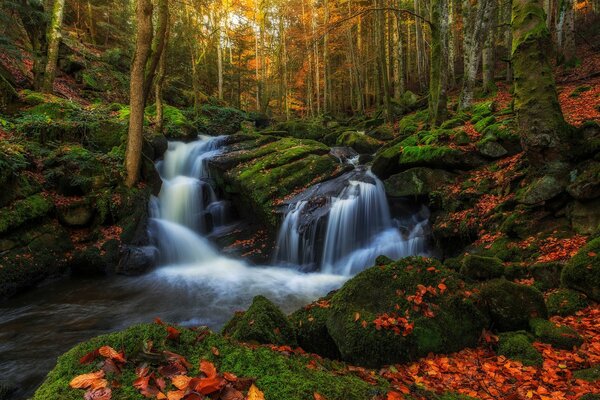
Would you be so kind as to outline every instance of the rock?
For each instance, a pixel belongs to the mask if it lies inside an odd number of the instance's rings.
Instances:
[[[563,285],[567,287],[586,294],[589,298],[595,301],[600,301],[600,238],[594,238],[573,257],[568,261],[562,272],[561,279]]]
[[[549,315],[554,316],[554,315],[565,316],[573,315],[578,311],[587,307],[588,303],[586,297],[580,293],[566,288],[562,288],[547,294],[546,303]]]
[[[569,206],[567,214],[570,220],[571,225],[576,232],[580,234],[587,235],[593,234],[600,226],[600,198],[592,201],[586,202],[575,201]]]
[[[564,265],[560,263],[552,262],[548,263],[540,263],[534,264],[527,268],[530,275],[534,280],[538,289],[545,291],[552,289],[557,288],[561,285],[561,275]]]
[[[600,162],[594,161],[588,161],[579,165],[576,170],[571,173],[576,176],[575,177],[572,183],[567,188],[567,192],[573,197],[578,200],[591,200],[600,197]]]
[[[69,264],[70,269],[72,274],[78,276],[88,276],[103,275],[108,272],[109,265],[102,255],[100,249],[93,246],[91,246],[83,250],[75,252]]]
[[[349,147],[332,147],[330,151],[330,154],[336,158],[342,163],[346,163],[355,158],[359,156],[359,155],[353,148]]]
[[[454,174],[443,170],[426,168],[422,167],[418,167],[393,175],[384,181],[387,195],[395,197],[427,195],[441,186],[450,182],[455,178]]]
[[[293,328],[287,318],[276,305],[263,296],[256,296],[253,300],[252,304],[248,310],[242,314],[238,314],[232,321],[228,322],[223,330],[223,334],[241,342],[297,346],[297,343]]]
[[[458,279],[455,273],[446,269],[437,260],[415,257],[393,262],[379,257],[377,265],[362,272],[346,283],[331,299],[330,315],[327,321],[327,329],[345,361],[370,367],[375,367],[417,359],[431,353],[444,353],[456,351],[476,344],[482,330],[487,324],[486,318],[469,299],[465,299],[461,293],[464,283]],[[444,291],[440,293],[440,283]]]
[[[516,332],[508,332],[499,335],[499,340],[497,354],[520,362],[526,366],[541,366],[543,362],[542,354],[532,345],[532,341],[529,335],[523,331]]]
[[[156,247],[150,246],[124,246],[121,250],[121,255],[117,269],[117,273],[129,276],[135,276],[143,274],[156,266],[159,256],[159,251]]]
[[[499,332],[504,332],[527,329],[531,318],[547,318],[547,311],[542,293],[538,290],[534,288],[514,283],[504,279],[496,279],[482,285],[480,292],[480,304],[492,321],[492,327]]]
[[[8,233],[15,230],[20,227],[34,221],[45,217],[53,210],[54,206],[52,202],[41,194],[36,194],[25,199],[16,201],[9,206],[0,209],[0,235]]]
[[[597,366],[589,368],[581,370],[574,371],[573,376],[574,378],[591,382],[595,382],[600,380],[600,365],[595,365]],[[600,399],[600,395],[591,395],[597,397],[592,400]],[[583,400],[587,395],[580,398],[580,400]],[[593,399],[591,398],[588,399],[591,400]]]
[[[59,207],[57,207],[57,215],[61,224],[70,227],[84,227],[89,226],[93,219],[95,214],[94,208],[85,200]]]
[[[500,158],[508,154],[508,152],[502,145],[495,141],[485,141],[477,146],[478,151],[484,156],[489,158],[494,159]]]
[[[382,147],[383,142],[366,135],[364,133],[360,132],[347,131],[338,137],[336,144],[339,146],[346,146],[351,147],[361,154],[370,154],[375,153],[378,149]]]
[[[307,352],[315,353],[327,358],[334,359],[338,359],[341,357],[336,344],[333,340],[327,329],[327,323],[330,313],[330,308],[329,303],[331,295],[328,296],[312,303],[293,313],[289,318],[295,331],[299,346]]]
[[[535,205],[552,199],[564,192],[565,185],[553,176],[547,175],[535,180],[529,185],[517,193],[517,201],[523,204],[530,205]]]
[[[567,326],[557,326],[550,321],[540,318],[536,318],[531,320],[530,321],[530,328],[535,338],[541,342],[549,344],[558,349],[571,350],[575,347],[581,346],[584,342],[582,337],[573,329]]]
[[[473,255],[468,255],[464,257],[460,271],[461,274],[470,279],[475,280],[488,280],[501,277],[504,271],[503,261],[495,257],[488,257]]]

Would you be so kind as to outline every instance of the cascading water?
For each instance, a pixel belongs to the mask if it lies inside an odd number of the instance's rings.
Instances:
[[[425,254],[425,229],[427,225],[427,216],[426,209],[401,225],[391,218],[388,202],[382,182],[371,171],[359,168],[331,182],[316,187],[292,202],[284,219],[279,233],[275,258],[276,262],[304,267],[312,270],[317,269],[325,273],[350,276],[373,264],[377,256],[382,255],[395,259],[412,255]]]

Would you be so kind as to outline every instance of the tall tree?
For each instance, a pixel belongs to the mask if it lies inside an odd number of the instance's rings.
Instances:
[[[513,32],[512,57],[514,72],[514,104],[521,140],[533,173],[548,170],[555,161],[560,161],[567,152],[567,144],[565,136],[568,131],[568,127],[563,117],[557,94],[552,67],[548,59],[552,46],[550,33],[546,25],[546,20],[542,0],[513,0],[512,15],[512,28]]]
[[[58,60],[58,56],[61,39],[61,33],[63,21],[65,2],[65,0],[54,0],[52,7],[52,11],[47,35],[48,47],[48,53],[43,82],[42,86],[42,90],[47,93],[52,93],[55,79]]]
[[[429,89],[429,119],[432,126],[440,124],[447,117],[447,99],[448,63],[449,9],[448,0],[437,0],[431,2],[431,46],[430,76]]]

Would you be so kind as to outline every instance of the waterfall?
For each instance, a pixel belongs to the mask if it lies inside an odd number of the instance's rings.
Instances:
[[[338,179],[336,183],[315,188],[311,193],[290,204],[278,235],[275,262],[295,265],[311,270],[319,270],[324,273],[350,276],[374,264],[376,257],[383,255],[396,259],[412,255],[425,254],[425,229],[427,225],[427,212],[422,216],[418,213],[403,224],[396,223],[391,217],[388,203],[382,182],[371,171],[358,169]],[[305,197],[317,197],[321,194],[320,206],[315,206]],[[315,213],[315,207],[321,211]]]

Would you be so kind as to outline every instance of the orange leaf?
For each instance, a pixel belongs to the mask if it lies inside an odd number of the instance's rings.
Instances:
[[[181,400],[185,395],[185,391],[183,390],[179,390],[177,391],[169,391],[167,394],[167,399],[170,400]]]
[[[208,378],[212,378],[216,377],[217,373],[217,371],[214,365],[214,364],[209,361],[205,360],[200,361],[200,371],[205,374]]]
[[[190,382],[192,378],[189,377],[184,375],[177,375],[179,376],[174,376],[172,379],[172,383],[177,389],[184,390],[188,387]]]
[[[225,386],[226,382],[223,378],[216,376],[212,377],[206,378],[193,378],[190,382],[190,386],[193,390],[202,394],[207,395],[211,394],[220,390]]]
[[[248,391],[247,400],[264,400],[264,393],[261,391],[253,384]]]
[[[75,377],[69,384],[71,388],[84,389],[92,388],[93,389],[98,389],[102,388],[107,387],[108,383],[104,378],[105,374],[103,370],[95,372],[81,375]]]
[[[314,400],[327,400],[324,396],[316,392],[314,394]]]
[[[98,349],[99,354],[104,357],[107,358],[123,363],[127,362],[126,361],[125,357],[121,354],[109,346],[103,346]]]
[[[356,312],[354,316],[354,321],[358,321],[360,318],[360,313]]]
[[[403,400],[404,398],[402,394],[395,392],[392,391],[387,393],[387,400]]]
[[[230,382],[235,382],[239,379],[238,378],[235,374],[227,372],[223,373],[223,375],[226,380]]]

